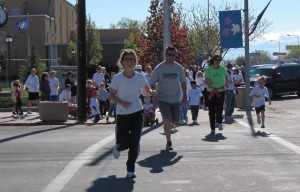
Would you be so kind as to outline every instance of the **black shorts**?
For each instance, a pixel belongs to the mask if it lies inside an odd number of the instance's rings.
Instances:
[[[28,96],[28,100],[35,100],[39,99],[39,93],[37,92],[29,92]]]
[[[261,111],[265,111],[265,105],[262,105],[258,107],[255,107],[255,110],[257,114],[261,112]]]

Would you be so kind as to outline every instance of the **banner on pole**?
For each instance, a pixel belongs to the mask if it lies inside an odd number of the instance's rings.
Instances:
[[[219,11],[220,32],[220,36],[221,48],[227,48],[225,49],[234,48],[243,48],[242,31],[241,14],[240,10],[235,10],[233,11]]]

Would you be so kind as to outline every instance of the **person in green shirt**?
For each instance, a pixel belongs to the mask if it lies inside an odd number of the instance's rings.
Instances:
[[[215,128],[218,127],[220,131],[223,130],[222,122],[223,120],[222,114],[225,96],[225,85],[227,81],[227,72],[226,68],[220,65],[222,58],[220,55],[214,55],[208,62],[209,66],[205,71],[205,79],[209,96],[209,117],[211,132],[211,134],[215,135]]]

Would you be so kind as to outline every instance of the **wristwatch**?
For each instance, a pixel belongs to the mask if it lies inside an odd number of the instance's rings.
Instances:
[[[0,4],[0,29],[2,27],[7,23],[8,19],[8,14],[6,10],[6,9],[3,4]]]

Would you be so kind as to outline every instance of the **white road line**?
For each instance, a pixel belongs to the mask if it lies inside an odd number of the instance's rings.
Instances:
[[[300,147],[284,139],[279,137],[272,133],[272,134],[267,137],[278,143],[282,145],[291,150],[300,155]],[[250,128],[250,127],[247,123],[240,121],[238,121],[239,124],[245,127]]]
[[[107,144],[115,139],[115,134],[112,134],[100,141],[92,145],[77,156],[54,178],[51,183],[49,183],[47,187],[44,188],[42,192],[60,192],[64,187],[79,170],[81,167],[89,162],[91,158],[93,158],[94,153]]]

